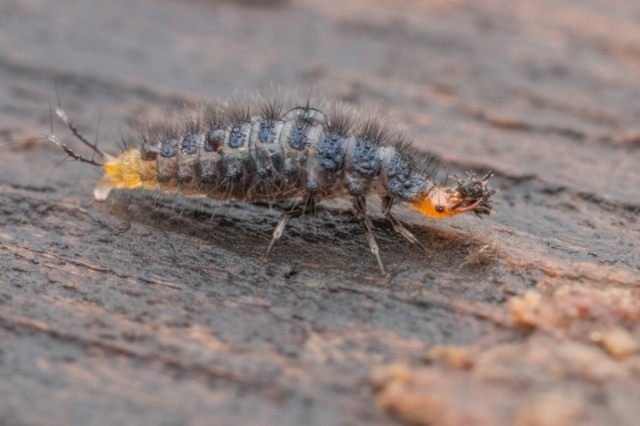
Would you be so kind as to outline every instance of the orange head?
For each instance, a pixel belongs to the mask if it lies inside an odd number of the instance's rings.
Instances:
[[[435,185],[423,196],[414,201],[410,204],[412,208],[431,218],[442,219],[450,217],[466,212],[472,212],[479,216],[490,213],[492,207],[490,197],[496,192],[488,186],[487,181],[491,176],[491,172],[481,178],[471,175],[468,176],[464,179],[455,179],[455,185],[449,187],[443,186]]]

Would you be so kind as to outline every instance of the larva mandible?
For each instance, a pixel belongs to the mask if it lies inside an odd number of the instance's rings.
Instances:
[[[390,212],[394,203],[403,203],[431,218],[443,219],[465,212],[472,212],[479,216],[490,214],[491,196],[496,192],[487,185],[491,172],[479,177],[468,173],[464,179],[454,178],[453,185],[437,184],[433,177],[431,156],[418,150],[396,133],[390,131],[373,119],[355,119],[353,114],[335,103],[326,112],[309,104],[294,104],[288,109],[277,100],[265,100],[253,108],[244,105],[208,106],[198,118],[188,119],[180,125],[165,126],[158,130],[141,134],[136,148],[125,149],[116,156],[105,153],[81,134],[60,107],[55,112],[77,139],[89,147],[102,161],[81,156],[51,134],[49,138],[72,158],[102,168],[105,174],[94,190],[95,200],[105,200],[112,189],[147,189],[210,197],[214,199],[238,199],[246,201],[292,199],[292,207],[284,212],[275,229],[267,251],[268,256],[275,243],[282,235],[288,221],[311,210],[317,201],[333,197],[347,196],[352,198],[354,213],[361,222],[370,248],[383,274],[385,270],[369,217],[366,213],[366,198],[369,193],[381,196],[384,215],[394,230],[410,242],[426,250],[422,243]]]

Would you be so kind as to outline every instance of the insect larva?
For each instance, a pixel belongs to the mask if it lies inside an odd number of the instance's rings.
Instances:
[[[326,112],[308,104],[285,109],[276,101],[267,101],[254,108],[209,106],[199,118],[189,120],[181,126],[166,126],[156,131],[143,133],[138,147],[126,149],[114,156],[103,152],[81,135],[60,107],[55,111],[75,136],[101,158],[100,162],[79,155],[52,135],[48,137],[73,158],[102,168],[105,174],[94,190],[96,200],[105,200],[112,189],[150,189],[205,196],[215,199],[238,199],[246,201],[292,199],[293,205],[281,215],[267,250],[267,256],[282,235],[288,221],[309,211],[318,200],[334,197],[351,196],[355,216],[361,221],[369,246],[383,274],[385,270],[366,210],[366,196],[373,193],[381,196],[384,215],[395,231],[412,243],[424,249],[422,243],[390,212],[394,203],[404,203],[427,216],[440,219],[466,212],[487,216],[491,210],[491,196],[496,192],[487,185],[491,173],[478,177],[470,174],[449,186],[437,184],[433,178],[431,157],[419,151],[373,119],[357,120],[343,108],[334,105]]]

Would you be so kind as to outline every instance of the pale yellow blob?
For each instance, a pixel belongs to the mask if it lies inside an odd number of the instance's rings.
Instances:
[[[108,158],[103,167],[105,174],[94,190],[94,198],[101,201],[106,199],[112,189],[133,189],[138,188],[151,189],[155,189],[159,186],[156,177],[156,161],[145,161],[141,159],[140,151],[136,149],[132,149],[123,152],[116,157],[112,157]]]

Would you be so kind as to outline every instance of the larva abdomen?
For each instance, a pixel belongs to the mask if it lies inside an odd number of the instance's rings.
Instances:
[[[329,178],[326,174],[338,174],[342,168],[346,135],[325,134],[323,130],[324,117],[318,110],[295,108],[279,119],[254,117],[249,121],[233,123],[218,129],[167,137],[146,148],[146,152],[158,152],[154,159],[148,155],[144,157],[156,162],[157,178],[160,189],[173,190],[177,186],[183,191],[191,193],[197,192],[216,198],[232,197],[245,199],[290,197],[301,193],[308,189],[314,192],[326,192],[337,177]],[[318,167],[307,168],[309,159],[316,157]],[[332,146],[327,150],[327,140],[331,140]]]
[[[256,117],[250,123],[237,123],[231,126],[222,142],[223,159],[224,182],[210,180],[196,189],[208,193],[215,193],[214,187],[243,180],[247,181],[248,190],[240,189],[230,191],[229,195],[245,198],[290,196],[304,192],[309,192],[326,197],[340,183],[352,140],[345,128],[332,129],[326,122],[325,115],[316,109],[298,107],[291,110],[280,119],[275,120]],[[365,179],[371,179],[377,175],[381,160],[379,146],[372,142],[359,137],[353,148],[351,174],[360,174]],[[346,184],[347,188],[359,193],[354,184]]]

